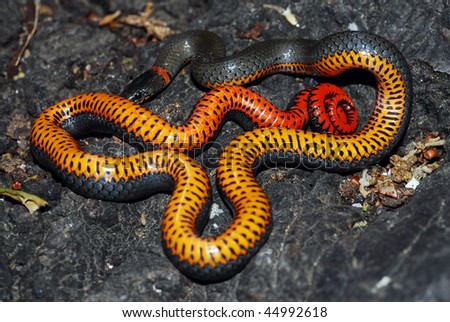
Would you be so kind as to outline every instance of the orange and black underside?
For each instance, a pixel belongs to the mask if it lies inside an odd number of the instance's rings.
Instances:
[[[109,95],[96,93],[78,96],[61,102],[43,112],[35,122],[31,135],[32,149],[38,160],[50,167],[73,190],[88,196],[113,200],[126,200],[133,197],[133,186],[146,193],[161,189],[174,189],[162,220],[163,242],[167,255],[182,272],[194,279],[212,281],[225,279],[240,271],[265,242],[271,229],[271,213],[269,201],[254,177],[255,166],[273,166],[280,163],[292,166],[310,166],[332,171],[345,171],[359,169],[378,162],[398,143],[407,126],[411,111],[412,85],[408,66],[400,52],[386,40],[370,34],[358,32],[347,32],[329,36],[318,41],[305,41],[298,46],[304,51],[292,65],[298,73],[319,76],[333,76],[353,68],[362,68],[374,74],[377,81],[377,95],[372,115],[366,125],[360,130],[351,134],[333,134],[312,132],[295,128],[300,122],[294,120],[294,129],[266,127],[270,125],[287,126],[273,115],[280,112],[274,109],[268,116],[260,112],[260,108],[269,106],[263,98],[250,98],[253,107],[245,110],[255,117],[261,117],[261,123],[252,121],[265,128],[248,131],[231,141],[222,154],[217,172],[217,180],[223,195],[234,211],[235,216],[231,225],[220,235],[207,238],[201,237],[201,227],[208,209],[209,182],[202,168],[192,159],[179,151],[201,148],[207,141],[213,139],[224,118],[223,111],[209,111],[208,107],[228,105],[232,87],[218,88],[202,99],[197,106],[202,112],[193,112],[199,119],[186,128],[187,123],[179,127],[174,127],[143,108],[124,99]],[[135,137],[162,149],[118,158],[113,158],[84,152],[71,135],[63,130],[64,122],[74,114],[88,111],[97,120],[113,124],[112,128],[131,133]],[[216,70],[227,76],[227,61],[222,59],[222,68],[213,62],[204,63],[209,73],[206,78],[211,80]],[[259,66],[255,72],[249,65],[245,75],[241,75],[241,80],[250,80],[263,74]],[[333,118],[355,119],[344,103],[339,114]],[[267,51],[267,47],[261,45],[252,52],[251,48],[243,52],[245,57]],[[239,87],[244,102],[252,92]],[[216,83],[228,83],[219,77]],[[230,60],[240,60],[237,53]],[[236,96],[231,94],[231,98],[234,103]]]

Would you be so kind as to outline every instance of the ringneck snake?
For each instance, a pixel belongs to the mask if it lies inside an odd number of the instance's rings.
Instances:
[[[258,128],[243,133],[230,142],[221,155],[217,172],[217,183],[222,196],[232,209],[234,216],[231,225],[220,235],[212,237],[201,237],[201,232],[207,220],[211,202],[209,180],[203,168],[182,151],[200,147],[215,136],[226,116],[219,112],[206,113],[198,118],[215,127],[202,127],[198,134],[210,133],[198,141],[192,136],[171,132],[172,126],[147,110],[121,97],[99,93],[86,94],[67,99],[45,110],[35,121],[31,133],[31,149],[37,160],[55,173],[63,183],[76,192],[89,197],[115,201],[128,201],[161,191],[173,191],[162,218],[162,240],[167,256],[182,273],[195,280],[210,282],[227,279],[242,270],[268,238],[272,225],[271,210],[268,198],[256,180],[255,175],[259,170],[281,164],[296,167],[300,166],[339,172],[358,170],[376,163],[386,156],[399,141],[407,128],[412,108],[412,83],[409,68],[402,54],[388,41],[378,36],[363,32],[342,32],[317,40],[278,40],[259,43],[229,57],[217,57],[216,53],[199,55],[197,59],[190,54],[192,73],[199,83],[208,87],[246,83],[271,73],[282,72],[316,76],[335,76],[354,68],[367,70],[375,76],[377,93],[372,114],[366,125],[354,133],[344,134],[321,133],[292,128]],[[120,135],[125,133],[150,144],[152,149],[141,153],[117,158],[89,153],[83,150],[74,138],[93,128],[94,123],[97,130]],[[219,95],[218,106],[228,105],[222,96],[228,90],[235,96],[234,88],[238,88],[244,101],[253,93],[243,87],[224,87],[215,89],[205,95],[196,107],[207,97]],[[126,87],[123,95],[137,102],[155,94],[141,91],[138,86],[148,78],[149,74]],[[155,62],[157,74],[163,76],[162,86],[166,86],[178,71],[169,76]],[[258,96],[248,100],[260,107],[266,104],[264,98]],[[187,34],[193,42],[200,43],[203,32]],[[133,98],[130,88],[141,92]],[[176,58],[184,64],[187,58]],[[181,46],[174,42],[166,46]],[[247,118],[242,124],[250,124]],[[155,129],[154,136],[147,138]],[[259,126],[268,126],[262,121]]]

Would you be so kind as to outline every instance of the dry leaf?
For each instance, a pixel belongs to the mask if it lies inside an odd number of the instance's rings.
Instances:
[[[48,204],[46,201],[35,195],[18,190],[10,189],[11,188],[0,187],[0,194],[4,195],[17,201],[21,202],[28,210],[31,214],[38,210],[39,208],[47,206]]]

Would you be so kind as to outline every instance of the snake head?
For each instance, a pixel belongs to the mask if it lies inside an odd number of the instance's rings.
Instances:
[[[167,86],[170,81],[167,81],[166,75],[162,75],[160,71],[155,70],[154,68],[150,68],[150,69],[141,74],[130,83],[126,86],[120,95],[135,103],[141,104],[148,100],[163,90]]]

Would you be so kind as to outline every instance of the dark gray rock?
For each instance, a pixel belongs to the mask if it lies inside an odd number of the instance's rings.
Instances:
[[[17,140],[0,136],[0,149],[24,160],[27,176],[38,175],[38,181],[23,181],[24,190],[37,193],[50,201],[50,206],[36,215],[29,215],[24,207],[6,199],[0,199],[0,299],[6,301],[109,301],[197,301],[260,300],[337,301],[346,300],[423,301],[450,300],[450,218],[448,209],[450,169],[445,155],[440,169],[424,180],[406,205],[394,210],[384,209],[364,228],[352,228],[364,215],[360,210],[346,205],[336,192],[343,175],[289,169],[271,169],[260,174],[258,178],[271,200],[275,225],[268,242],[242,273],[223,283],[207,285],[196,284],[179,273],[164,255],[160,239],[160,219],[169,196],[160,194],[135,203],[111,203],[80,197],[65,188],[34,162],[27,150],[22,154]],[[263,8],[264,1],[166,1],[155,5],[155,16],[165,20],[176,30],[208,29],[224,37],[230,52],[244,48],[254,41],[234,38],[237,31],[249,31],[258,21],[265,25],[260,40],[286,37],[319,38],[334,32],[355,28],[380,34],[395,43],[402,51],[411,65],[414,78],[415,102],[411,124],[401,146],[411,143],[423,132],[436,131],[443,137],[448,137],[450,126],[450,60],[450,16],[447,2],[399,1],[298,2],[280,1],[280,7],[289,6],[297,15],[301,27],[294,27],[275,11]],[[143,9],[146,1],[44,1],[55,13],[40,20],[38,30],[29,47],[30,55],[21,62],[25,78],[14,81],[1,78],[0,133],[5,133],[13,115],[20,114],[32,120],[42,109],[64,98],[88,91],[120,92],[127,82],[149,66],[160,48],[160,43],[151,43],[144,47],[134,47],[122,32],[98,26],[86,18],[89,12],[104,15],[120,9],[124,13],[134,13]],[[149,104],[149,108],[173,122],[183,122],[202,93],[187,74],[180,74],[164,93]],[[18,35],[21,26],[19,9],[26,1],[8,1],[0,8],[2,17],[0,58],[4,69],[18,47]],[[315,84],[312,79],[305,77],[296,82],[292,76],[274,75],[253,88],[283,108],[300,88]],[[226,208],[214,190],[214,201],[224,214],[212,218],[206,233],[217,234],[230,222]],[[364,86],[352,85],[347,87],[359,106],[370,106],[366,97],[373,98],[373,90]],[[226,124],[217,142],[225,144],[241,131],[235,124]],[[8,187],[14,180],[13,174],[0,171],[0,185]],[[88,78],[73,72],[74,68],[82,70],[89,66]],[[147,218],[145,227],[138,221],[142,214]],[[91,145],[102,141],[92,138]],[[174,109],[177,102],[184,108]]]

